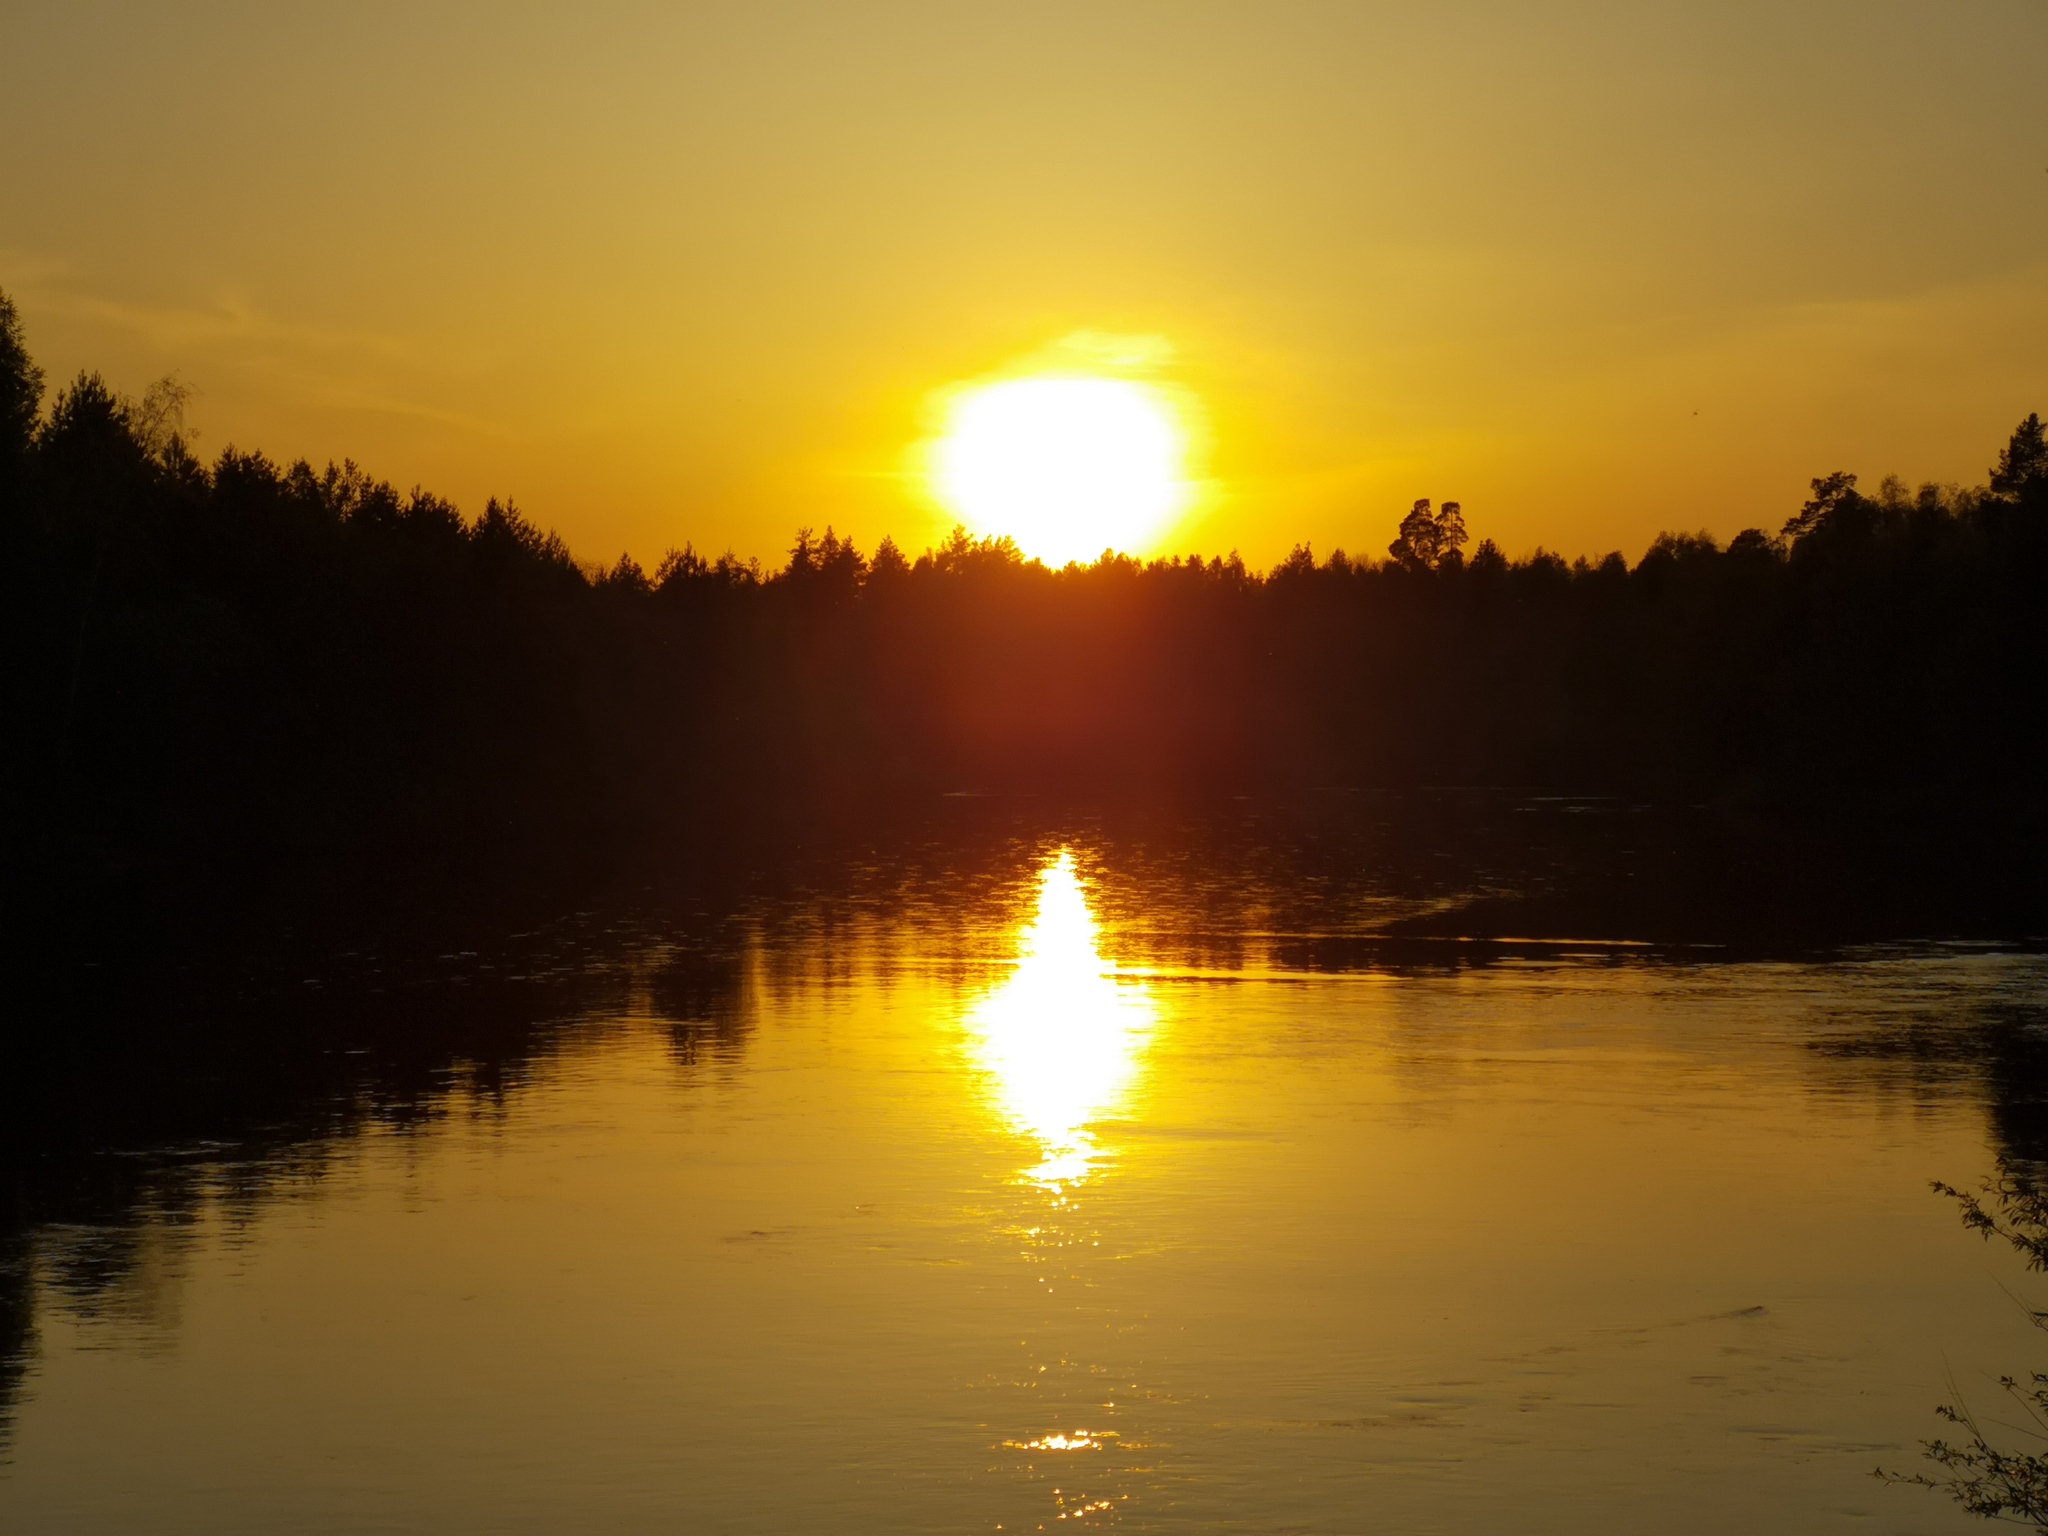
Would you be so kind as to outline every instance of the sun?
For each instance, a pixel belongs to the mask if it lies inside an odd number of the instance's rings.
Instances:
[[[934,499],[977,533],[1011,536],[1025,553],[1055,566],[1094,559],[1108,549],[1142,552],[1176,520],[1192,500],[1187,426],[1171,394],[1145,382],[1103,375],[1061,373],[1010,378],[963,388],[948,400],[941,429],[929,448],[928,477]]]

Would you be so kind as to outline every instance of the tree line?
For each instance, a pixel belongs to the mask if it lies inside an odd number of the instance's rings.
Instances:
[[[14,307],[0,295],[0,497],[11,888],[30,896],[67,884],[166,889],[255,870],[321,870],[337,860],[469,862],[533,843],[633,847],[709,824],[742,828],[792,813],[856,815],[890,800],[960,790],[1216,795],[1318,786],[1494,785],[1708,802],[1763,816],[1917,818],[2007,840],[2035,838],[2048,632],[2048,449],[2038,415],[2018,425],[1980,488],[1860,486],[1852,474],[1827,474],[1778,530],[1661,535],[1639,561],[1506,555],[1489,539],[1472,546],[1458,502],[1414,504],[1382,559],[1295,551],[1264,573],[1229,555],[1044,567],[1004,539],[954,534],[919,556],[801,529],[778,567],[681,548],[649,573],[628,557],[591,567],[504,501],[469,519],[445,499],[372,479],[351,464],[315,469],[229,448],[203,463],[190,448],[174,383],[130,401],[87,373],[46,397]]]

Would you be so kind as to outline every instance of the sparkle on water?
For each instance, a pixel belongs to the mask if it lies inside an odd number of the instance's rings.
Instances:
[[[1098,952],[1097,926],[1070,851],[1062,850],[1040,873],[1034,918],[1019,936],[1019,957],[1013,972],[972,1007],[968,1020],[975,1057],[989,1077],[996,1103],[1011,1127],[1035,1140],[1042,1158],[1026,1176],[1054,1192],[1087,1179],[1102,1156],[1092,1124],[1115,1111],[1131,1088],[1155,1023],[1155,1003],[1142,985],[1118,980]]]

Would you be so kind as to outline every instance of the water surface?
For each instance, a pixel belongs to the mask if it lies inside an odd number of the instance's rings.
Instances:
[[[2040,1363],[2015,1297],[2042,1293],[2009,1256],[1966,1235],[1927,1181],[1971,1182],[2034,1147],[2026,1096],[1994,1059],[2048,997],[2043,960],[2024,951],[1927,945],[1767,960],[1603,942],[1379,945],[1357,902],[1298,888],[1287,911],[1249,884],[1077,838],[1043,839],[890,900],[788,893],[693,920],[634,925],[549,964],[451,954],[442,986],[412,989],[403,1026],[327,1048],[335,1061],[225,1117],[233,1133],[95,1150],[47,1177],[13,1250],[18,1376],[0,1476],[0,1526],[42,1532],[1034,1531],[1076,1524],[1187,1531],[1940,1531],[1973,1525],[1934,1494],[1874,1482],[1875,1464],[1909,1471],[1950,1387],[1988,1402],[1994,1376]],[[441,1015],[516,1013],[518,1027],[430,1050]]]

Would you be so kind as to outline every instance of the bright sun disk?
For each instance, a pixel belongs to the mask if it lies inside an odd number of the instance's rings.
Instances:
[[[971,529],[986,535],[1010,535],[1026,553],[1054,565],[1091,560],[1107,549],[1142,551],[1186,507],[1189,497],[1187,434],[1171,397],[1151,385],[1110,376],[1064,375],[1015,378],[981,385],[956,395],[930,455],[931,487],[936,498]]]

